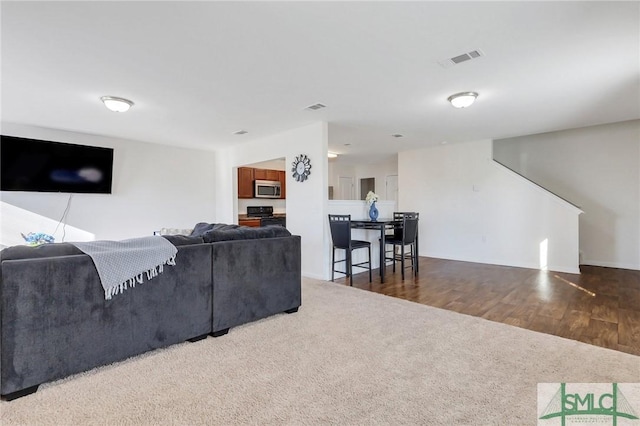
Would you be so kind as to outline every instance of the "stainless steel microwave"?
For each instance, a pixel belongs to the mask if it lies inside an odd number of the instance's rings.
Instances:
[[[281,185],[280,181],[256,180],[254,180],[255,185],[254,198],[281,198]]]

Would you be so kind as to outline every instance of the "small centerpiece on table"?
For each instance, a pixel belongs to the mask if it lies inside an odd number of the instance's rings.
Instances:
[[[376,204],[379,198],[377,194],[376,195],[373,191],[369,191],[365,199],[366,201],[369,205],[369,216],[371,221],[376,221],[379,213]]]

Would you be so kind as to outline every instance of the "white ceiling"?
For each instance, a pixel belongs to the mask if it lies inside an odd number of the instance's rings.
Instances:
[[[2,121],[47,127],[173,145],[217,149],[322,120],[329,122],[330,150],[364,160],[430,144],[516,136],[640,118],[640,2],[5,2],[1,2]],[[111,113],[98,100],[104,94],[132,99],[136,105],[126,114]],[[459,91],[478,91],[480,97],[470,109],[456,110],[445,99]],[[486,56],[446,68],[439,61],[479,48]],[[328,107],[312,112],[304,107],[320,102]],[[231,135],[240,128],[249,131],[245,136]],[[390,137],[397,132],[404,138]]]

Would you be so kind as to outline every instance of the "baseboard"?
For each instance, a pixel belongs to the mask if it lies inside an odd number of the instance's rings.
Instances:
[[[519,263],[505,263],[507,262],[491,259],[483,259],[481,260],[473,258],[466,258],[454,256],[446,256],[435,254],[426,254],[427,257],[450,260],[474,263],[486,264],[500,266],[515,267],[529,269],[540,270],[539,265],[525,262]],[[547,271],[566,273],[575,274],[580,274],[579,266],[574,267],[558,266],[548,266]],[[420,256],[425,256],[423,252]]]
[[[553,272],[557,272],[573,274],[578,274],[578,276],[581,272],[579,268],[574,268],[556,267],[549,267],[548,270]]]
[[[594,266],[613,268],[621,269],[636,270],[640,270],[640,264],[635,265],[617,262],[602,261],[592,260],[582,260],[581,264],[585,265]]]

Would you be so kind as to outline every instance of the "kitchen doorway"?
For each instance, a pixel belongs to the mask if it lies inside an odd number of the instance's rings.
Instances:
[[[371,191],[375,193],[375,178],[364,178],[360,179],[360,198],[361,200],[365,200],[367,195],[369,191]]]

